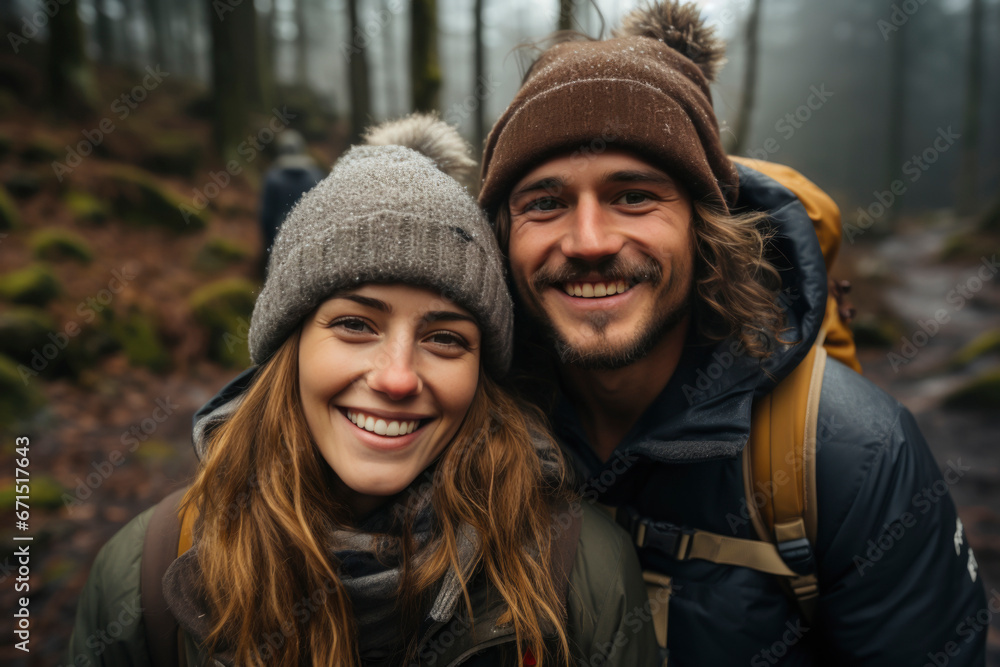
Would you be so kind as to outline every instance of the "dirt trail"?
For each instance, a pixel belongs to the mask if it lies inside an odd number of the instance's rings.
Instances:
[[[838,264],[842,271],[854,272],[852,295],[862,314],[869,308],[897,321],[897,333],[888,349],[865,349],[859,353],[866,376],[906,405],[914,414],[942,469],[955,462],[971,468],[950,488],[979,567],[979,574],[989,597],[1000,598],[1000,421],[995,410],[946,408],[941,404],[949,394],[988,367],[997,368],[997,354],[988,355],[962,369],[948,365],[954,354],[983,332],[1000,330],[1000,280],[995,272],[996,244],[973,245],[946,263],[939,259],[955,232],[955,223],[944,216],[935,223],[905,225],[897,234],[880,242],[845,246]],[[988,640],[989,650],[988,665],[1000,666],[1000,616],[993,614]]]

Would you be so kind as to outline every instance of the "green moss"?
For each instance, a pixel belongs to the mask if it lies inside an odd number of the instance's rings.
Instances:
[[[982,357],[992,353],[1000,353],[1000,330],[992,330],[981,334],[960,349],[952,358],[950,364],[954,368],[960,368],[965,366]]]
[[[24,199],[28,198],[38,193],[42,187],[42,179],[35,173],[24,171],[19,171],[11,174],[4,183],[5,187],[13,196]]]
[[[35,264],[20,270],[5,274],[0,277],[0,298],[16,303],[28,305],[44,306],[61,293],[61,287],[58,280],[47,266],[40,264]]]
[[[970,409],[995,409],[1000,407],[1000,367],[998,367],[980,374],[946,397],[943,404],[947,407]]]
[[[16,205],[7,192],[0,190],[0,230],[9,230],[20,226],[20,215]]]
[[[898,340],[899,336],[897,329],[891,322],[872,317],[855,319],[851,324],[851,328],[856,346],[860,348],[890,348]]]
[[[44,586],[60,586],[78,571],[80,566],[78,562],[70,558],[60,557],[55,557],[48,560],[43,568],[41,575],[42,582]]]
[[[209,348],[209,358],[230,367],[244,367],[250,364],[246,333],[258,289],[256,284],[240,277],[216,281],[199,289],[190,298],[190,305],[197,321],[207,329],[210,337]]]
[[[161,463],[178,458],[178,452],[173,446],[166,442],[156,439],[149,439],[141,444],[135,452],[135,456],[139,460],[151,463]]]
[[[17,421],[32,416],[44,403],[44,399],[35,386],[29,382],[30,378],[23,378],[16,363],[7,357],[0,354],[0,395],[3,399],[0,403],[0,432],[8,432]],[[11,507],[9,503],[4,507]]]
[[[85,264],[90,263],[93,258],[93,253],[85,240],[77,234],[68,230],[55,228],[39,230],[31,238],[29,244],[36,258],[48,260],[75,260]]]
[[[194,267],[199,270],[209,272],[218,271],[243,260],[249,256],[249,251],[243,246],[226,238],[216,238],[208,240],[199,250],[194,261]]]
[[[116,191],[115,204],[116,212],[127,222],[138,225],[156,225],[180,232],[193,232],[203,229],[207,223],[205,215],[194,207],[193,203],[157,182],[151,175],[140,169],[127,166],[119,166],[112,171],[110,177]]]
[[[30,500],[28,504],[33,509],[54,509],[62,506],[61,496],[66,490],[60,483],[50,476],[43,474],[39,475],[33,475],[28,478]],[[24,495],[16,493],[15,484],[23,483],[24,477],[19,482],[17,478],[0,487],[0,502],[5,507],[14,507],[15,495]]]
[[[30,364],[32,349],[49,342],[47,336],[51,332],[55,332],[55,323],[52,317],[40,309],[22,306],[9,309],[0,314],[0,353],[22,364]]]
[[[146,367],[155,372],[163,372],[170,368],[172,359],[160,339],[154,322],[152,318],[137,308],[132,308],[125,316],[115,316],[110,325],[110,330],[132,365]]]
[[[947,238],[940,253],[939,258],[942,261],[947,261],[967,255],[974,243],[968,234],[956,234]]]
[[[965,232],[950,236],[945,242],[939,256],[940,261],[948,261],[960,259],[977,259],[984,254],[989,255],[1000,251],[1000,245],[995,235],[978,232]]]
[[[49,163],[60,159],[64,157],[62,147],[52,138],[42,135],[38,135],[28,142],[21,151],[21,157],[25,162],[34,163]]]
[[[156,130],[146,135],[147,144],[141,164],[152,172],[190,177],[194,176],[202,163],[204,156],[204,147],[201,141],[187,132]]]
[[[86,192],[80,191],[71,191],[66,195],[65,202],[75,219],[82,222],[95,223],[100,223],[107,219],[109,212],[108,206],[101,200]]]

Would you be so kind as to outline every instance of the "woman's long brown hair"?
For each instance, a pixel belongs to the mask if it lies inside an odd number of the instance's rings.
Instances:
[[[195,534],[203,588],[212,624],[206,643],[211,654],[225,647],[240,665],[358,665],[357,641],[350,600],[337,574],[338,565],[322,545],[332,529],[351,524],[350,511],[332,490],[330,469],[313,442],[301,406],[298,376],[298,334],[296,330],[258,373],[232,417],[213,432],[204,462],[182,503],[198,510]],[[473,575],[486,576],[508,605],[499,622],[513,624],[519,657],[529,647],[540,665],[569,660],[563,603],[548,564],[552,554],[551,513],[564,492],[562,481],[545,474],[532,442],[540,432],[515,401],[481,371],[476,393],[462,426],[437,463],[431,497],[436,519],[430,554],[415,567],[404,561],[399,608],[415,611],[450,569],[460,576],[467,610],[472,611],[467,585]],[[456,535],[463,522],[477,529],[481,546],[475,563],[460,572]],[[546,643],[545,635],[555,628],[557,641]],[[411,659],[417,646],[410,642]]]

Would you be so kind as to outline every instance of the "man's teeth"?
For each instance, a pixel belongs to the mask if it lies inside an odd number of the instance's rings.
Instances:
[[[348,418],[359,427],[379,435],[390,436],[399,436],[409,434],[417,427],[419,420],[408,421],[386,420],[382,418],[375,417],[351,410],[347,410],[347,414]]]
[[[623,279],[618,281],[604,282],[579,282],[565,283],[563,288],[566,293],[571,296],[589,298],[609,296],[624,292],[629,288]]]

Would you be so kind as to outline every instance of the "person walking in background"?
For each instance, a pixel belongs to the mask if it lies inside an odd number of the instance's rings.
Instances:
[[[302,196],[323,179],[325,173],[308,154],[305,140],[299,132],[289,129],[280,133],[276,140],[277,158],[266,173],[261,196],[259,219],[264,247],[262,267],[266,269],[267,260],[282,222]]]

